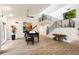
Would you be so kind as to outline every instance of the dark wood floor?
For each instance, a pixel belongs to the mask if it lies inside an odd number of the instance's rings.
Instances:
[[[36,41],[34,45],[30,44],[28,46],[24,39],[18,39],[13,41],[11,40],[7,41],[2,47],[2,52],[0,52],[1,55],[75,55],[79,54],[79,41],[75,41],[71,43],[69,43],[61,42],[46,38],[45,36],[41,36],[40,38],[40,42],[39,43],[37,42]]]

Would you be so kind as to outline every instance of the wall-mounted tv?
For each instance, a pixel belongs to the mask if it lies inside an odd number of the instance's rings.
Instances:
[[[76,9],[74,9],[65,13],[63,13],[63,16],[64,20],[69,19],[76,18]]]

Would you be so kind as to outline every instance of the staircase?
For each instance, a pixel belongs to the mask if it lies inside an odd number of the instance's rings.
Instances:
[[[50,27],[47,27],[48,30],[46,31],[48,32],[47,35],[48,38],[53,38],[52,34],[53,33],[51,32],[57,28],[62,28],[62,20],[57,20],[59,21],[55,21]]]

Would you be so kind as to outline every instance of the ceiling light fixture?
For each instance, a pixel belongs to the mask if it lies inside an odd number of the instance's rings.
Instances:
[[[10,10],[12,8],[8,7],[4,7],[5,10]]]

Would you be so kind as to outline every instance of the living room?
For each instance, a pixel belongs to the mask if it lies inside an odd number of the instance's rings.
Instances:
[[[17,55],[21,54],[21,55],[23,54],[28,55],[33,54],[37,55],[41,54],[45,55],[46,54],[52,55],[53,54],[79,54],[78,51],[79,46],[78,48],[79,42],[78,36],[79,38],[78,34],[79,22],[78,23],[79,15],[78,17],[79,13],[79,5],[77,4],[73,5],[75,4],[39,4],[33,5],[29,4],[21,5],[22,4],[18,5],[14,4],[15,5],[0,5],[3,6],[8,6],[14,9],[6,8],[11,10],[7,10],[7,13],[5,13],[6,11],[4,10],[0,12],[2,12],[1,17],[2,20],[3,18],[4,17],[4,18],[3,22],[1,19],[1,25],[5,25],[5,29],[3,33],[2,31],[2,39],[4,39],[4,42],[1,41],[2,46],[1,44],[2,53],[0,54],[13,54],[13,55],[17,54]],[[35,28],[30,32],[34,33],[35,31],[38,32],[39,32],[39,42],[34,41],[34,45],[30,44],[26,44],[28,43],[25,41],[23,30],[23,26],[29,25],[28,24],[32,25],[32,28]],[[12,36],[12,31],[11,26],[15,26],[16,28],[16,39],[14,40],[12,40],[11,34]],[[70,11],[73,11],[73,9],[75,13],[73,14],[75,15],[70,15],[71,18],[69,18],[65,17],[66,18],[68,19],[64,19],[64,14],[63,16],[64,13],[68,13],[72,14],[73,12]],[[8,18],[5,18],[4,16],[8,14],[9,13],[11,12],[8,12],[12,10],[13,10],[15,11],[11,11],[16,15],[12,16],[11,13]],[[57,40],[53,40],[53,39],[55,36],[58,38],[54,38]],[[1,32],[3,29],[3,27],[1,27]],[[66,40],[64,40],[64,37],[66,37]],[[58,41],[58,39],[61,40],[63,41]],[[26,49],[24,52],[23,49]],[[73,22],[74,20],[75,24]],[[35,38],[36,40],[38,39],[36,38]],[[70,19],[70,23],[69,21]],[[55,35],[53,35],[54,33]],[[60,25],[57,25],[58,24]],[[21,48],[18,48],[19,47]],[[68,48],[70,49],[67,49]],[[20,51],[22,52],[19,52]]]

